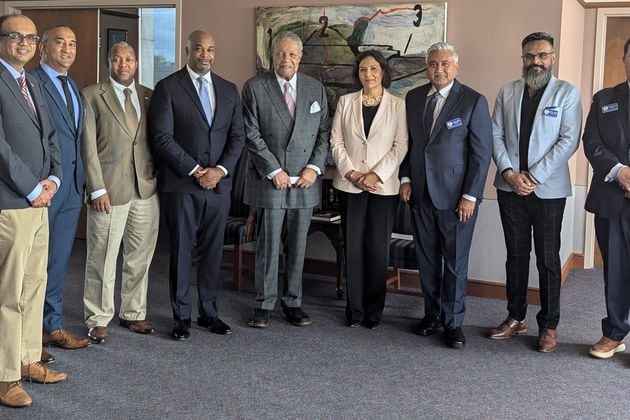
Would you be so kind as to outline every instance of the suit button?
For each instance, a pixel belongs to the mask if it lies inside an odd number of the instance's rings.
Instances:
[[[362,160],[362,163],[367,163],[367,161],[366,160]]]
[[[76,165],[76,160],[73,160],[72,163],[74,165]]]
[[[137,145],[137,141],[133,141],[133,144],[134,146]]]

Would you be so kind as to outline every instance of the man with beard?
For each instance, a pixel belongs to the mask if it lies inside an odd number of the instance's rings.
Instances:
[[[537,351],[550,352],[557,348],[557,326],[559,321],[561,276],[560,247],[562,221],[566,198],[572,194],[568,161],[578,147],[582,115],[579,90],[567,82],[559,80],[551,74],[555,60],[553,38],[545,32],[536,32],[525,37],[522,42],[523,78],[508,83],[501,88],[496,100],[493,116],[494,148],[493,156],[497,169],[494,185],[497,189],[498,201],[507,250],[506,273],[506,285],[508,316],[500,325],[489,332],[488,337],[494,339],[504,339],[527,331],[526,314],[532,228],[540,288],[541,309],[537,315],[539,331]]]

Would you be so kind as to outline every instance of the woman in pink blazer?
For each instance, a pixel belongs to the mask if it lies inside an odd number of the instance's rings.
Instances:
[[[398,201],[399,180],[398,169],[407,151],[408,135],[404,100],[391,95],[386,89],[391,85],[391,75],[387,61],[378,51],[370,50],[359,54],[356,59],[353,75],[363,88],[359,91],[342,96],[338,102],[330,136],[331,149],[337,168],[332,184],[339,192],[345,242],[347,299],[346,318],[349,327],[365,326],[373,329],[380,323],[385,302],[388,254],[393,222]]]

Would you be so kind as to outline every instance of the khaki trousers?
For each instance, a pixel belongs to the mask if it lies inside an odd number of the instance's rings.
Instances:
[[[42,335],[43,309],[46,287],[48,251],[48,210],[44,208],[0,210],[0,382],[21,380],[21,365],[40,361],[42,345]]]
[[[88,328],[99,326],[106,327],[114,315],[114,297],[117,261],[121,244],[123,249],[121,292],[121,301],[119,317],[126,320],[146,320],[147,302],[148,272],[157,241],[159,222],[159,206],[158,197],[155,193],[152,197],[145,199],[134,198],[128,204],[113,206],[109,214],[98,212],[88,206],[87,219],[87,255],[84,291],[84,318]]]

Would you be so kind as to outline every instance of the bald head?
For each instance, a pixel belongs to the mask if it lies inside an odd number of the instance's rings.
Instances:
[[[215,48],[215,42],[213,37],[205,31],[198,30],[193,32],[189,35],[186,47],[186,52],[188,59],[187,64],[194,72],[200,75],[204,75],[208,73],[214,60]]]

